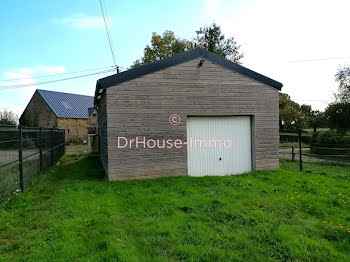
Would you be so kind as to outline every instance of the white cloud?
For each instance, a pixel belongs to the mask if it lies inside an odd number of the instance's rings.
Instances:
[[[215,18],[216,22],[221,25],[224,33],[228,36],[234,35],[238,43],[242,45],[242,50],[245,55],[243,62],[245,66],[279,81],[284,84],[282,91],[290,94],[292,98],[302,103],[307,103],[318,109],[324,109],[327,104],[323,102],[329,102],[333,100],[333,93],[338,89],[334,77],[339,65],[350,64],[350,59],[317,61],[311,62],[290,62],[288,61],[321,58],[344,57],[350,57],[350,35],[346,33],[348,28],[348,10],[350,10],[350,1],[346,0],[323,1],[317,0],[290,0],[286,1],[274,0],[259,1],[255,0],[235,12],[236,16],[232,17],[233,3],[228,1],[221,4],[226,9],[218,9]]]
[[[33,69],[37,72],[44,72],[50,75],[52,75],[66,72],[65,67],[63,66],[37,66]]]
[[[210,17],[210,15],[215,15],[217,12],[218,7],[219,3],[219,0],[206,0],[205,3],[205,9],[207,13]]]
[[[34,70],[31,68],[19,68],[21,69],[17,69],[7,72],[4,73],[5,78],[9,80],[19,78],[25,78],[32,75],[32,74]]]
[[[66,17],[60,18],[56,18],[52,19],[52,22],[56,23],[56,24],[69,25],[76,29],[96,29],[101,28],[104,26],[104,22],[103,17],[97,16],[90,16],[83,14],[73,14],[73,15]],[[105,18],[108,22],[109,26],[111,26],[112,22],[113,21],[109,18]]]
[[[38,86],[35,85],[35,81],[32,77],[39,76],[43,76],[42,72],[43,73],[45,73],[49,75],[52,75],[66,72],[66,71],[64,66],[34,66],[36,67],[28,68],[20,68],[11,70],[4,73],[4,75],[5,79],[10,80],[10,82],[6,82],[6,85],[19,85],[34,84],[31,86],[29,86],[21,88],[23,91],[23,96],[26,100],[27,99],[31,98]]]

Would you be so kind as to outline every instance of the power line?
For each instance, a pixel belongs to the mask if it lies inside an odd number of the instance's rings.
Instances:
[[[30,77],[21,78],[5,79],[1,79],[0,81],[3,82],[9,82],[21,80],[30,79],[42,78],[49,77],[53,77],[57,76],[73,74],[85,72],[98,70],[110,68],[111,69],[115,67],[113,66],[108,66],[104,67],[97,68],[82,70],[73,72],[61,73],[59,74],[45,75]]]
[[[318,100],[314,99],[316,100],[310,99],[312,100],[298,99],[294,98],[294,100],[305,102],[322,102],[326,104],[327,104],[331,103],[323,100]]]
[[[115,71],[113,70],[115,69],[110,69],[104,71],[98,72],[82,75],[66,78],[53,80],[41,82],[35,83],[22,84],[10,85],[0,86],[0,88],[5,89],[21,88],[26,87],[41,85],[53,83],[57,82],[70,80],[79,78],[86,77],[94,75],[107,73]]]
[[[107,8],[107,0],[102,0],[102,4],[105,16],[106,17],[105,22],[107,26],[107,31],[108,31],[111,44],[113,52],[114,54],[114,47],[113,49],[114,44],[113,37],[110,31],[110,25],[108,17]],[[120,67],[119,65],[116,66]],[[117,71],[117,68],[116,69]]]
[[[102,13],[105,26],[108,39],[111,52],[114,63],[114,64],[117,71],[117,66],[116,64],[115,57],[113,49],[111,42],[111,39],[107,24],[105,16],[103,7],[102,2],[103,1],[99,0],[100,5]]]
[[[343,59],[347,59],[350,58],[350,57],[334,57],[332,58],[326,58],[310,59],[298,60],[286,61],[289,62],[311,62],[316,61],[331,60]]]
[[[106,19],[107,17],[106,21],[108,30],[109,33],[110,31],[110,26],[108,17],[107,8],[107,0],[102,0],[103,2],[103,6]],[[112,46],[114,46],[114,44],[112,34],[110,34],[110,37]]]

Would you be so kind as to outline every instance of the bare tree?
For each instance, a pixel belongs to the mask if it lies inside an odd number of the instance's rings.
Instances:
[[[340,68],[335,76],[336,81],[339,83],[338,94],[337,92],[336,97],[339,102],[346,103],[350,103],[350,66],[345,66]]]
[[[0,124],[7,125],[17,125],[18,123],[18,118],[17,114],[16,114],[12,111],[5,109],[4,110],[0,110]]]

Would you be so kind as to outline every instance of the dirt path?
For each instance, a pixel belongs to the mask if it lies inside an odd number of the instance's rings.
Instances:
[[[3,150],[5,151],[0,151],[0,163],[4,164],[7,163],[18,160],[19,156],[18,150]],[[23,150],[23,157],[26,157],[34,154],[37,153],[39,153],[39,149],[36,150],[34,149],[30,150]],[[31,159],[39,159],[39,154],[37,154],[31,157]]]
[[[318,163],[331,163],[338,162],[343,164],[350,165],[350,163],[343,162],[339,161],[324,159],[313,156],[307,156],[309,155],[302,154],[302,160],[303,162]],[[292,149],[280,149],[279,152],[279,158],[282,159],[292,160]],[[294,159],[295,161],[299,161],[299,149],[295,148],[294,151],[295,154]],[[310,150],[304,148],[305,151]]]

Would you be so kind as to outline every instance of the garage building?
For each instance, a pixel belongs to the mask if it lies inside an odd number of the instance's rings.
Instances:
[[[165,59],[101,79],[97,81],[94,103],[98,111],[98,129],[100,140],[100,157],[109,180],[121,180],[183,175],[197,176],[238,174],[256,170],[273,170],[279,167],[278,151],[279,147],[279,93],[283,84],[202,49],[197,48]]]

